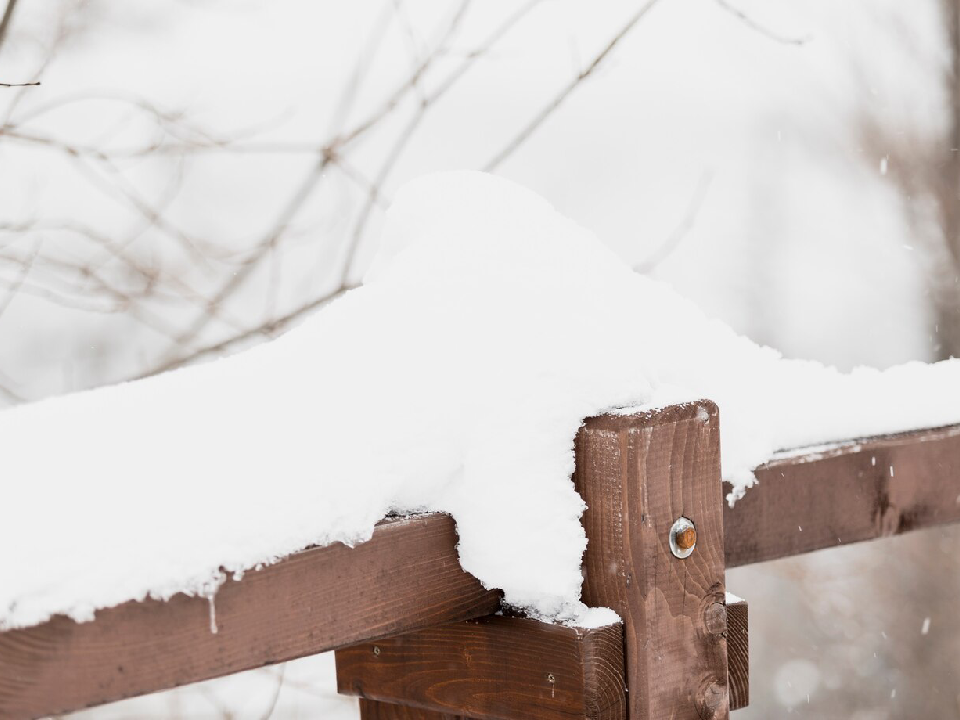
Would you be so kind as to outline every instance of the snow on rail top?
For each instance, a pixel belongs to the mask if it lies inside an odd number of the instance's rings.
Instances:
[[[286,336],[238,356],[138,382],[58,398],[0,413],[5,513],[0,529],[0,627],[31,625],[59,612],[87,620],[98,609],[136,598],[213,590],[223,569],[239,572],[309,546],[366,540],[376,522],[390,511],[431,510],[450,512],[459,524],[461,564],[489,587],[503,588],[507,600],[542,617],[576,621],[585,538],[578,520],[584,506],[571,483],[573,439],[583,418],[614,408],[694,396],[711,398],[721,407],[723,471],[739,496],[753,480],[752,470],[778,448],[960,422],[960,363],[912,364],[880,372],[863,368],[847,375],[815,363],[784,360],[709,318],[666,286],[631,272],[592,234],[563,217],[533,192],[493,176],[464,171],[425,177],[403,187],[387,215],[381,248],[362,287],[343,296]]]

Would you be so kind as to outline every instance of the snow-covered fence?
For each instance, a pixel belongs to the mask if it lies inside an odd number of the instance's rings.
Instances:
[[[623,623],[598,627],[568,627],[495,614],[501,599],[458,566],[454,522],[442,514],[381,523],[370,541],[353,549],[340,545],[310,549],[221,586],[214,600],[179,595],[168,601],[131,602],[98,613],[94,621],[80,624],[61,616],[34,627],[0,632],[0,718],[42,717],[337,648],[340,691],[360,695],[364,720],[608,718],[721,718],[746,703],[748,695],[746,605],[725,594],[724,569],[960,520],[960,427],[931,429],[782,455],[757,470],[759,483],[731,509],[723,502],[719,460],[719,415],[713,403],[702,401],[627,415],[607,415],[587,420],[577,438],[575,484],[589,506],[582,520],[590,540],[584,561],[583,601],[614,608]]]
[[[491,614],[499,608],[501,593],[484,589],[478,581],[459,567],[455,524],[449,516],[436,514],[417,518],[386,520],[377,527],[371,540],[352,549],[341,544],[305,550],[236,580],[228,578],[211,599],[180,594],[165,602],[157,600],[133,601],[98,612],[94,622],[79,623],[60,615],[38,626],[0,632],[0,718],[40,717],[57,714],[326,651],[390,634],[407,632],[442,623]]]
[[[856,542],[865,541],[947,523],[960,522],[960,425],[857,440],[828,447],[784,453],[755,470],[759,483],[731,508],[724,508],[726,567],[736,567]]]

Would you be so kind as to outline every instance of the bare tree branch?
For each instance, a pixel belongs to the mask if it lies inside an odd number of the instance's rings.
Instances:
[[[787,45],[801,46],[808,42],[811,38],[810,36],[794,37],[785,36],[775,32],[757,22],[745,12],[729,4],[728,0],[715,0],[721,8],[735,17],[752,30],[762,35],[775,42]]]
[[[17,0],[7,0],[6,7],[3,15],[0,19],[0,48],[1,50],[7,37],[9,29],[17,2]],[[10,87],[10,85],[2,84],[6,87]]]
[[[211,355],[220,355],[247,341],[259,337],[271,337],[284,330],[293,322],[322,307],[357,286],[353,285],[341,285],[332,291],[299,306],[283,315],[226,339],[198,349],[187,355],[173,359],[131,379],[140,379],[165,372]]]
[[[353,130],[339,137],[335,142],[338,146],[343,146],[368,132],[371,128],[379,124],[383,118],[391,114],[411,91],[415,90],[423,76],[443,52],[449,39],[453,37],[459,26],[469,5],[469,0],[462,0],[457,10],[454,14],[441,40],[435,45],[435,49],[426,56],[404,83],[399,86],[387,99],[378,110],[374,112],[364,121],[355,126]]]
[[[367,201],[356,224],[342,262],[338,287],[331,292],[308,302],[281,316],[221,341],[200,348],[183,356],[169,357],[142,376],[153,375],[211,355],[220,354],[256,337],[274,335],[297,319],[322,306],[355,286],[350,280],[354,256],[369,214],[375,206],[383,206],[382,185],[427,110],[441,99],[478,60],[542,0],[530,0],[509,17],[473,50],[465,55],[454,70],[429,94],[423,95],[411,119],[401,132],[373,182],[364,183],[359,173],[336,154],[343,146],[336,144],[360,137],[363,130],[374,127],[376,123],[365,121],[359,125],[360,133],[355,130],[326,146],[318,163],[299,187],[300,193],[294,196],[271,233],[242,264],[236,275],[208,302],[212,305],[221,304],[241,285],[257,264],[279,240],[291,217],[307,199],[302,195],[313,191],[317,168],[324,170],[329,166],[339,167],[348,177],[366,186]],[[445,34],[434,50],[414,71],[412,75],[381,109],[382,113],[390,112],[399,105],[399,98],[417,86],[426,70],[446,45],[462,19],[468,5],[465,0],[451,21]],[[195,338],[210,319],[206,313],[177,338],[181,346]]]
[[[74,161],[75,166],[90,180],[94,186],[102,190],[106,196],[115,201],[124,201],[145,219],[149,226],[157,228],[175,240],[199,263],[209,270],[210,264],[207,253],[200,246],[200,242],[167,219],[161,211],[141,196],[134,186],[127,182],[118,168],[107,159],[100,159],[99,167],[111,175],[114,185],[107,183],[84,159],[77,157]]]
[[[350,287],[349,276],[352,269],[353,258],[369,213],[381,194],[381,186],[427,109],[445,95],[476,61],[480,58],[529,12],[540,0],[531,0],[512,15],[482,42],[480,47],[467,55],[436,89],[422,99],[413,118],[402,132],[368,193],[368,199],[347,248],[340,275],[340,288]],[[221,305],[241,286],[277,242],[292,218],[299,210],[313,191],[324,170],[330,165],[338,163],[337,153],[342,150],[343,144],[357,138],[367,129],[374,127],[375,123],[366,120],[353,131],[327,145],[319,161],[301,184],[273,229],[222,288],[211,299],[211,305]],[[391,112],[399,103],[399,98],[416,87],[427,68],[439,55],[457,29],[470,2],[464,0],[440,42],[408,79],[383,107],[382,113]],[[197,337],[209,321],[209,313],[203,313],[178,339],[181,345],[187,344]],[[193,353],[179,363],[175,357],[169,356],[158,367],[168,369],[194,358]],[[201,354],[208,354],[204,349]]]
[[[279,672],[276,678],[276,683],[270,704],[259,720],[271,720],[271,719],[276,708],[280,693],[284,683],[284,676],[286,667],[286,663],[282,663],[279,667]]]
[[[584,69],[566,86],[562,89],[554,99],[538,112],[530,122],[483,167],[487,171],[493,171],[509,157],[534,134],[539,127],[552,115],[583,81],[595,72],[614,49],[620,43],[655,4],[659,0],[649,0],[632,15],[621,29],[595,57],[588,66]]]
[[[646,258],[634,266],[634,270],[639,273],[648,273],[661,263],[674,252],[693,227],[713,178],[713,170],[707,169],[701,175],[682,219],[671,233],[657,249]]]
[[[13,404],[17,404],[26,402],[26,399],[12,390],[4,384],[0,383],[0,395],[4,396]]]
[[[26,280],[31,270],[42,245],[42,241],[36,244],[27,261],[21,266],[21,270],[19,275],[9,287],[5,298],[0,303],[0,319],[9,306],[18,291]]]
[[[393,168],[429,109],[450,90],[478,59],[482,57],[511,29],[542,0],[532,0],[520,8],[503,23],[474,50],[466,55],[455,70],[430,94],[421,96],[421,101],[413,115],[401,132],[380,169],[370,189],[366,203],[360,214],[349,242],[341,272],[341,283],[346,283],[352,270],[355,256],[371,213],[381,194],[382,187]]]
[[[0,236],[0,261],[10,266],[0,284],[70,308],[102,313],[123,312],[166,339],[156,366],[141,375],[151,375],[209,356],[226,353],[275,334],[354,287],[355,259],[373,217],[386,206],[389,180],[430,110],[541,0],[527,0],[473,49],[452,48],[472,0],[461,0],[422,41],[413,31],[400,0],[394,0],[394,22],[402,23],[412,52],[410,73],[386,94],[374,111],[345,126],[358,88],[372,64],[370,57],[361,57],[341,96],[330,128],[321,142],[258,142],[256,137],[210,131],[181,112],[162,109],[141,98],[120,93],[81,94],[7,111],[0,125],[0,138],[59,152],[85,179],[131,214],[132,221],[118,236],[67,223],[16,221],[0,226],[0,231],[77,233],[44,247],[44,253],[28,260],[25,248]],[[308,161],[305,174],[292,183],[263,232],[242,250],[228,250],[206,238],[193,237],[168,211],[188,156],[200,153],[251,153],[300,154]],[[350,213],[347,241],[339,248],[330,290],[289,310],[273,305],[285,269],[284,254],[295,241],[295,224],[333,167],[364,193],[360,207]],[[75,103],[92,100],[124,103],[134,110],[124,116],[146,124],[147,133],[126,146],[111,145],[111,139],[49,136],[36,119]],[[614,37],[542,113],[529,123],[497,162],[510,155],[557,109],[581,82],[591,76],[657,0],[646,0]],[[267,301],[250,328],[224,314],[240,306],[234,301],[263,277],[267,282]],[[138,160],[159,155],[172,158],[176,164],[159,193],[135,182]],[[351,163],[363,138],[380,134],[385,125],[397,135],[373,169]],[[169,260],[165,249],[174,246],[177,261],[201,260],[208,267],[198,292],[186,280],[197,277]],[[366,53],[375,53],[392,16],[386,9],[366,46]],[[208,327],[215,328],[218,341],[205,345]],[[159,239],[156,252],[145,242]],[[70,32],[66,22],[60,38]],[[212,324],[218,319],[230,327]]]

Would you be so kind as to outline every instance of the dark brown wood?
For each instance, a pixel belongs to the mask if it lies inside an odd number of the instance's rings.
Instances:
[[[340,650],[336,653],[338,684],[340,693],[486,720],[571,720],[578,717],[593,720],[623,720],[625,716],[625,693],[622,628],[619,624],[595,629],[581,629],[549,624],[526,618],[493,616],[485,618],[441,626]]]
[[[212,633],[210,608],[207,599],[179,595],[168,601],[131,602],[98,613],[95,621],[79,624],[61,616],[39,626],[0,633],[0,716],[6,720],[53,715],[337,648],[369,639],[418,629],[435,624],[489,614],[499,608],[499,593],[485,590],[475,578],[461,570],[456,550],[457,538],[453,520],[442,514],[387,522],[377,528],[371,540],[352,549],[340,544],[304,551],[258,571],[248,572],[241,581],[227,580],[215,597],[216,634]]]
[[[588,605],[613,607],[624,620],[630,720],[698,720],[728,717],[727,647],[723,624],[715,621],[724,601],[724,563],[720,473],[718,411],[713,403],[702,401],[626,416],[607,415],[588,420],[576,439],[576,484],[588,507],[583,519],[589,541],[585,557],[583,599]],[[681,515],[695,522],[697,542],[694,553],[684,560],[673,556],[669,547],[670,527]]]
[[[757,469],[758,484],[731,508],[724,506],[726,567],[734,567],[907,532],[950,522],[960,522],[960,426],[871,438],[841,445],[811,454],[794,454],[776,459]]]
[[[474,720],[463,716],[443,713],[412,707],[382,702],[360,698],[360,720]]]
[[[749,706],[749,644],[748,621],[748,606],[744,599],[726,603],[727,642],[728,654],[728,679],[731,711]]]

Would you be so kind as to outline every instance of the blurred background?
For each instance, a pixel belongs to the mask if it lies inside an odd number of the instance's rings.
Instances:
[[[845,369],[960,356],[960,24],[957,0],[806,0],[662,0],[622,3],[390,0],[314,4],[290,0],[7,0],[0,26],[0,84],[41,83],[0,89],[0,407],[113,383],[232,353],[275,336],[358,282],[375,250],[383,211],[400,183],[427,171],[457,168],[488,169],[528,185],[599,236],[635,270],[663,279],[739,331],[792,357],[813,358]],[[960,527],[730,571],[727,588],[751,602],[751,705],[739,718],[960,718]],[[356,718],[355,700],[336,697],[331,656],[320,656],[82,713],[86,718]]]

